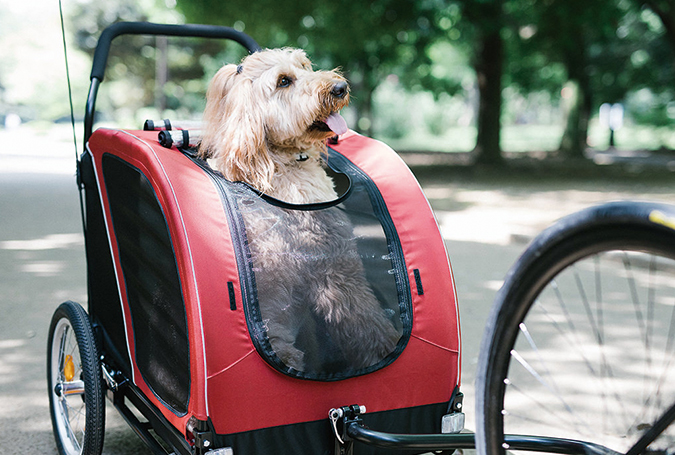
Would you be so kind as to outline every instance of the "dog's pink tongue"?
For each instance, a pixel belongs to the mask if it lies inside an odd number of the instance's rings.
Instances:
[[[345,120],[339,113],[335,112],[326,118],[325,122],[332,131],[336,134],[341,135],[347,132],[348,128]]]

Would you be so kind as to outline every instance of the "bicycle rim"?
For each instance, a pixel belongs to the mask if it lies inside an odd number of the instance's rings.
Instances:
[[[68,454],[78,454],[82,452],[84,445],[86,425],[86,402],[81,395],[61,396],[52,391],[54,403],[53,409],[55,426],[60,437],[64,452]],[[82,376],[81,358],[73,327],[68,319],[62,317],[55,327],[51,349],[52,359],[56,359],[50,366],[51,383],[55,385],[71,382]]]
[[[510,448],[503,441],[503,434],[522,434],[573,439],[597,444],[621,453],[628,451],[675,402],[675,244],[672,236],[653,229],[642,227],[593,232],[571,238],[544,252],[518,277],[523,283],[514,285],[505,297],[504,308],[510,307],[510,321],[504,323],[501,343],[493,341],[490,355],[496,368],[485,386],[486,403],[493,397],[486,419],[486,433],[497,433],[488,449],[489,454]],[[649,450],[666,450],[675,447],[675,432],[671,426],[649,445]],[[502,447],[494,447],[498,440]]]
[[[105,417],[105,405],[102,380],[98,359],[98,352],[91,325],[85,311],[79,304],[68,301],[59,306],[53,315],[50,330],[47,357],[47,375],[51,418],[58,451],[63,455],[97,455],[101,453],[104,435]]]

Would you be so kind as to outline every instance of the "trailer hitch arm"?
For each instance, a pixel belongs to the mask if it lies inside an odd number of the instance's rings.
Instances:
[[[331,409],[329,415],[336,438],[336,455],[352,455],[354,441],[383,449],[441,451],[439,450],[471,449],[475,448],[475,435],[471,433],[413,434],[401,434],[381,432],[367,428],[360,416],[365,412],[365,408],[353,405],[348,407]],[[587,442],[567,439],[539,436],[515,435],[505,435],[504,442],[512,450],[536,451],[541,452],[577,455],[584,455],[619,454],[605,447]]]

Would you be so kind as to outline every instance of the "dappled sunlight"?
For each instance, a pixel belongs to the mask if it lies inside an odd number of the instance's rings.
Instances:
[[[449,240],[477,242],[497,245],[526,244],[539,233],[560,218],[588,207],[610,201],[636,198],[633,193],[618,191],[598,191],[575,189],[561,190],[537,187],[528,192],[526,187],[521,187],[516,191],[512,189],[496,190],[478,190],[459,188],[449,185],[444,187],[436,186],[425,188],[425,193],[433,205],[443,205],[442,209],[435,211],[444,239]],[[672,203],[675,198],[667,194],[646,194],[640,199],[662,200]]]
[[[28,250],[30,251],[69,248],[75,246],[79,246],[84,245],[84,238],[82,234],[79,233],[75,234],[52,234],[41,238],[26,240],[9,240],[0,242],[0,249],[11,250]]]
[[[31,262],[23,265],[19,268],[22,272],[31,273],[37,276],[55,276],[64,271],[66,267],[66,263],[61,261],[43,261],[39,262]]]
[[[82,234],[52,234],[43,237],[25,240],[7,240],[0,242],[0,250],[16,251],[16,256],[21,262],[16,268],[19,272],[31,274],[37,277],[45,277],[56,276],[68,269],[68,264],[65,260],[56,259],[38,258],[34,256],[38,253],[50,252],[54,250],[72,249],[83,246],[84,242]]]
[[[535,434],[596,441],[615,450],[627,450],[639,437],[671,404],[675,396],[675,354],[672,323],[675,319],[673,274],[675,261],[662,258],[652,261],[653,257],[642,253],[611,253],[587,258],[558,275],[538,298],[520,329],[519,337],[512,352],[505,401],[505,424],[507,432]],[[655,447],[671,447],[675,440],[675,429],[670,428]]]

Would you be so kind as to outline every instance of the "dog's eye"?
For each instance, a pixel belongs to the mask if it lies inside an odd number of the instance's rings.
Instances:
[[[282,76],[278,78],[277,87],[279,88],[283,88],[288,87],[292,84],[292,80],[290,77],[286,76]]]

